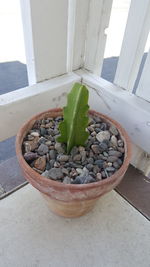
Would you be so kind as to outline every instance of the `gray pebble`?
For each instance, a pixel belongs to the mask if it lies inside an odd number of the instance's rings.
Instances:
[[[61,162],[67,162],[69,158],[69,156],[67,155],[58,155],[57,158],[58,161]]]
[[[90,175],[89,175],[85,177],[84,184],[95,182],[95,179]]]
[[[115,135],[111,136],[110,142],[112,145],[113,146],[117,147],[117,139]]]
[[[51,166],[52,168],[53,166],[52,167],[49,161],[48,163],[47,161],[46,166],[46,170],[50,170]]]
[[[106,171],[110,172],[114,172],[115,170],[115,168],[113,167],[108,167],[107,166]]]
[[[55,180],[63,178],[63,173],[61,168],[53,168],[49,170],[49,177],[54,180]]]
[[[90,163],[86,165],[86,167],[90,172],[93,168],[93,164],[90,164]]]
[[[113,162],[117,161],[118,158],[115,156],[109,156],[107,159],[108,162]]]
[[[120,167],[119,163],[118,162],[114,162],[113,165],[114,168],[117,169]]]
[[[47,132],[47,130],[45,128],[41,127],[40,129],[40,133],[43,137]]]
[[[62,172],[67,175],[69,174],[69,172],[67,168],[62,168]]]
[[[39,155],[43,155],[47,154],[47,153],[49,150],[48,146],[42,143],[38,148],[37,152],[38,152]]]
[[[47,170],[45,171],[41,174],[41,175],[45,177],[49,178],[49,171]]]
[[[97,160],[93,163],[97,165],[98,165],[99,168],[102,168],[104,163],[104,161],[102,160]]]
[[[101,152],[99,145],[92,145],[91,148],[95,154],[97,154]]]
[[[66,184],[71,184],[71,179],[67,176],[63,179],[63,183]]]
[[[82,154],[78,154],[73,157],[73,161],[80,161],[82,156],[80,155]]]
[[[118,135],[118,131],[116,127],[112,125],[109,129],[109,130],[113,135],[117,136]]]
[[[55,160],[53,159],[52,159],[49,161],[51,168],[54,167]]]
[[[93,171],[95,175],[96,174],[100,172],[100,168],[96,165],[93,167]]]
[[[70,153],[72,157],[73,155],[73,157],[77,154],[78,154],[79,149],[77,148],[79,147],[74,146],[71,151]]]
[[[96,136],[96,138],[99,142],[103,142],[105,140],[109,140],[110,139],[110,135],[109,131],[103,131],[99,132]]]
[[[99,145],[101,152],[102,152],[108,149],[108,144],[107,146],[106,142],[101,142]]]
[[[122,160],[118,158],[117,161],[120,166],[121,166],[123,162],[122,161]]]
[[[58,152],[59,153],[65,153],[65,149],[62,147],[61,143],[56,142],[55,144],[55,148]]]
[[[122,155],[122,153],[118,151],[112,150],[111,150],[108,152],[110,156],[112,156],[121,157]]]
[[[56,159],[56,153],[57,155],[56,150],[50,150],[49,153],[51,159]]]
[[[87,158],[87,162],[90,164],[93,164],[94,163],[94,159],[92,158]]]

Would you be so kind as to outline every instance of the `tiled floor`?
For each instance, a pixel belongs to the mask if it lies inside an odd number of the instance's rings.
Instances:
[[[67,219],[59,217],[50,212],[39,192],[29,185],[24,186],[24,187],[8,197],[0,201],[0,240],[1,244],[0,249],[0,267],[13,266],[30,267],[34,266],[39,267],[92,267],[149,267],[150,259],[150,222],[114,191],[110,192],[99,200],[94,210],[88,214],[82,217],[74,219]]]

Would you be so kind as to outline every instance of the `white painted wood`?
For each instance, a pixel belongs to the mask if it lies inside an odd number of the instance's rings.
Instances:
[[[21,0],[24,9],[23,10],[23,18],[25,41],[26,48],[27,54],[27,66],[29,69],[28,73],[33,72],[35,77],[36,82],[44,81],[44,80],[66,73],[67,69],[67,36],[68,14],[68,0],[57,0],[53,1],[45,0],[27,0],[27,4],[25,0]],[[34,70],[31,69],[33,65]],[[30,52],[32,56],[30,57]]]
[[[136,93],[136,95],[137,95],[150,102],[150,51],[149,51],[143,70],[139,83]]]
[[[144,173],[144,175],[149,177],[150,179],[150,154],[147,153],[142,149],[138,146],[132,143],[132,155],[131,164],[138,169]]]
[[[125,89],[132,91],[133,89],[141,61],[144,51],[144,49],[149,31],[150,27],[150,0],[146,0],[142,1],[140,0],[132,0],[129,12],[126,28],[122,45],[121,51],[114,81],[114,83],[120,86]]]
[[[100,0],[91,0],[90,3],[89,16],[88,20],[87,33],[86,45],[85,60],[85,69],[86,69],[95,74],[100,75],[103,61],[104,52],[106,40],[106,37],[105,30],[108,26],[109,22],[112,3],[112,0],[106,0],[108,1]]]
[[[56,78],[27,87],[2,95],[0,99],[0,119],[1,125],[0,136],[0,140],[4,140],[16,134],[20,126],[28,119],[35,114],[51,108],[58,107],[62,107],[66,102],[66,95],[72,87],[72,86],[76,81],[80,82],[81,78],[75,74],[71,73]]]
[[[90,0],[76,0],[76,8],[75,13],[76,11],[75,18],[75,29],[73,53],[73,70],[76,70],[82,67],[83,67],[84,63],[85,47],[86,36],[87,26],[88,16],[89,10],[89,6]]]
[[[36,76],[34,54],[33,44],[32,27],[31,19],[30,6],[30,0],[25,0],[27,1],[21,0],[20,0],[21,8],[22,20],[23,24],[24,38],[25,47],[26,57],[27,68],[28,78],[29,85],[35,84],[36,82]]]
[[[85,84],[90,88],[90,107],[107,115],[118,121],[127,131],[133,143],[134,143],[140,147],[149,154],[150,152],[150,144],[149,140],[150,134],[150,103],[117,86],[99,77],[85,71],[81,70],[76,73],[79,75],[81,75],[82,81]]]

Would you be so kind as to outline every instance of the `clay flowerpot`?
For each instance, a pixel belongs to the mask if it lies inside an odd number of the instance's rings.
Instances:
[[[91,210],[98,199],[100,197],[111,190],[117,186],[122,179],[128,167],[131,157],[131,144],[128,136],[126,132],[117,122],[102,114],[94,111],[89,111],[89,114],[100,116],[102,119],[110,124],[113,124],[119,131],[120,135],[124,142],[125,152],[124,160],[123,164],[117,172],[113,175],[106,179],[97,182],[86,184],[66,184],[55,181],[42,176],[32,169],[27,163],[24,159],[22,152],[22,146],[23,140],[27,133],[32,127],[36,120],[43,119],[41,118],[56,117],[62,115],[62,109],[52,109],[45,112],[39,114],[33,117],[27,122],[22,126],[17,135],[16,142],[16,151],[19,163],[25,178],[37,189],[41,192],[44,198],[46,199],[51,210],[57,214],[66,217],[77,217],[82,215],[86,213]]]

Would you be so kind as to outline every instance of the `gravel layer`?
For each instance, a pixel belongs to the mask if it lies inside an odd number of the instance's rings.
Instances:
[[[57,136],[59,136],[59,130],[58,128],[59,122],[63,120],[63,117],[49,118],[36,121],[31,130],[29,131],[24,140],[22,149],[25,160],[33,169],[46,178],[65,183],[66,184],[83,184],[92,183],[103,179],[107,179],[119,169],[123,163],[124,157],[124,143],[116,127],[107,123],[97,116],[89,116],[89,124],[87,130],[90,134],[85,146],[74,147],[68,156],[66,153],[66,145],[56,141]]]

